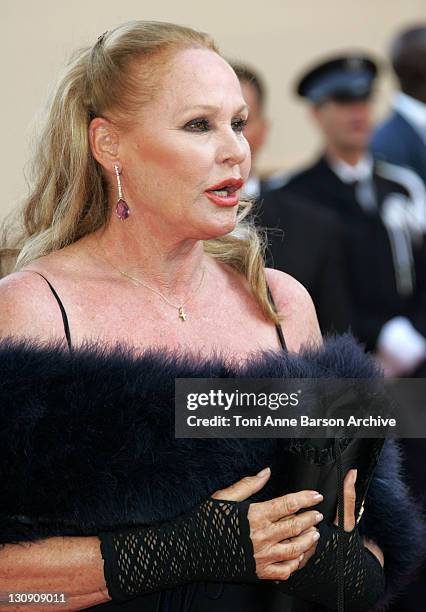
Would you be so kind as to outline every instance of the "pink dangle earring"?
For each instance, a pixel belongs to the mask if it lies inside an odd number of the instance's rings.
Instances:
[[[130,213],[130,209],[129,207],[123,198],[121,182],[120,177],[120,171],[119,167],[116,163],[114,166],[117,181],[118,195],[118,200],[115,208],[116,216],[121,220],[125,220],[129,217]]]

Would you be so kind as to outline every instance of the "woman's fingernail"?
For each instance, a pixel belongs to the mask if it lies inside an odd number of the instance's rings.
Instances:
[[[298,561],[301,562],[304,558],[304,553],[302,553],[299,558]]]
[[[312,536],[312,540],[315,541],[316,541],[320,538],[320,534],[317,530]]]
[[[324,518],[322,514],[318,512],[317,511],[315,518],[317,523],[321,521]]]
[[[268,467],[260,471],[257,475],[258,478],[263,478],[270,474],[270,468]]]
[[[314,492],[313,497],[314,501],[315,500],[321,501],[323,499],[323,495],[317,492]]]
[[[351,478],[351,484],[355,484],[357,477],[357,469],[353,469],[352,471]]]

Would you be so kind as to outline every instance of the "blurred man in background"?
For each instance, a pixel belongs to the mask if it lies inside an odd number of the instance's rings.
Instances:
[[[245,194],[259,201],[255,210],[256,222],[267,229],[268,245],[267,255],[268,265],[287,272],[301,282],[308,290],[314,302],[322,332],[345,332],[349,323],[348,309],[349,305],[346,274],[342,249],[342,229],[339,218],[333,213],[319,209],[316,205],[303,198],[281,194],[279,210],[269,206],[269,192],[283,185],[285,181],[285,174],[277,174],[273,177],[261,179],[256,172],[256,160],[269,132],[269,125],[265,115],[265,89],[260,75],[250,67],[240,64],[232,64],[239,79],[244,97],[249,107],[249,115],[244,134],[250,146],[252,158],[253,170],[245,186]]]
[[[284,182],[284,175],[281,173],[273,174],[259,173],[256,163],[260,152],[266,140],[269,130],[269,123],[266,117],[265,112],[266,92],[262,77],[257,72],[247,65],[239,63],[231,63],[233,68],[236,73],[239,80],[244,98],[250,110],[248,119],[244,130],[244,134],[250,146],[252,162],[252,166],[250,175],[244,186],[244,194],[248,197],[257,200],[262,199],[265,194],[269,191],[280,187]]]
[[[422,180],[410,170],[376,160],[367,150],[372,128],[371,95],[378,68],[370,58],[352,55],[329,60],[308,71],[298,83],[297,93],[309,101],[312,115],[323,137],[324,146],[322,155],[313,165],[289,178],[287,184],[277,192],[275,206],[279,208],[281,195],[307,197],[316,202],[318,209],[332,211],[339,215],[345,229],[345,253],[349,274],[352,331],[377,357],[389,376],[426,376],[426,195]],[[425,506],[426,462],[426,445],[423,439],[402,439],[407,482]],[[423,609],[426,601],[425,569],[393,608],[391,612],[412,612]],[[268,196],[274,206],[274,192]]]
[[[426,22],[425,24],[405,30],[398,35],[391,46],[391,62],[400,86],[400,91],[396,93],[393,103],[393,114],[377,128],[372,140],[371,149],[376,156],[390,162],[408,167],[415,171],[426,184]]]
[[[366,346],[367,350],[373,350],[389,375],[401,376],[418,375],[424,367],[426,356],[426,219],[426,193],[421,180],[410,170],[375,160],[367,150],[372,128],[371,97],[373,85],[377,72],[376,64],[369,58],[355,54],[328,60],[309,70],[300,80],[296,92],[309,102],[311,113],[323,137],[324,149],[320,159],[308,168],[292,176],[280,191],[294,197],[305,197],[315,202],[320,209],[330,210],[339,215],[345,230],[345,255],[349,273],[352,331]]]

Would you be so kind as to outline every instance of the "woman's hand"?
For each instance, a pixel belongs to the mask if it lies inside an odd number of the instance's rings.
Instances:
[[[307,490],[286,495],[264,502],[250,504],[248,515],[250,526],[250,535],[253,545],[257,576],[262,579],[283,581],[288,579],[292,573],[300,567],[305,555],[309,550],[310,557],[315,550],[319,535],[318,531],[315,527],[323,518],[322,514],[313,510],[295,514],[298,510],[317,505],[322,499],[322,495],[314,491]],[[212,497],[217,499],[233,501],[243,501],[261,489],[266,483],[270,475],[270,469],[266,468],[256,476],[246,477],[227,488],[215,492]]]
[[[355,508],[356,496],[355,485],[357,474],[357,469],[350,469],[346,475],[344,481],[344,530],[349,532],[353,530],[356,524],[355,513]],[[382,551],[374,541],[364,537],[364,546],[369,549],[378,560],[382,567],[384,566],[384,556]],[[338,517],[336,512],[334,524],[338,526]]]

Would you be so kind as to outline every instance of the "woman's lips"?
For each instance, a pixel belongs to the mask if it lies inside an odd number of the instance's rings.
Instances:
[[[226,196],[220,196],[210,191],[206,191],[205,194],[210,201],[219,206],[231,207],[237,205],[239,201],[239,195],[238,191],[233,193]]]
[[[229,179],[225,179],[220,183],[211,187],[205,191],[206,196],[215,204],[219,206],[234,206],[238,204],[239,200],[239,196],[238,192],[241,188],[243,184],[242,178],[238,178],[230,177]]]

